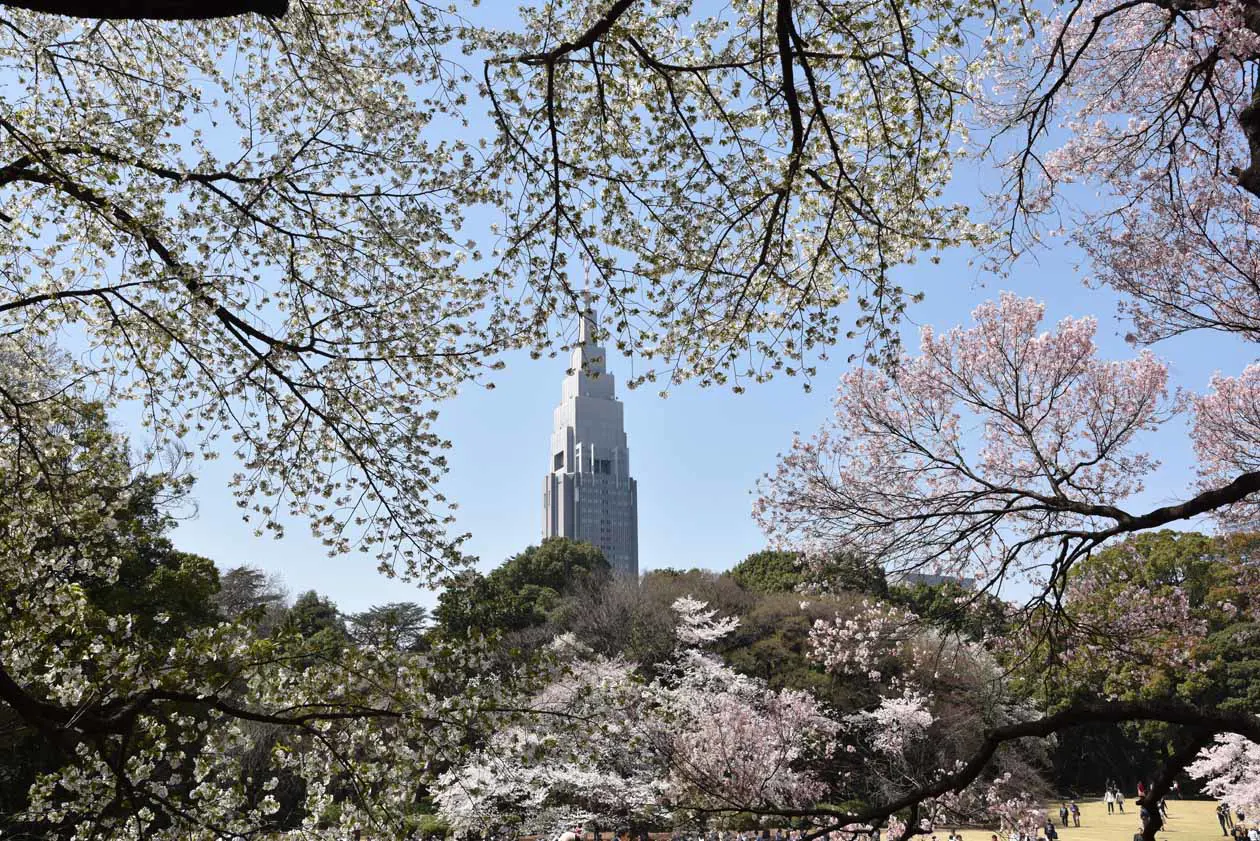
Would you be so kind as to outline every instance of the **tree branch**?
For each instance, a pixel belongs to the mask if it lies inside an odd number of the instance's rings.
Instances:
[[[1242,474],[1226,485],[1205,491],[1183,503],[1159,508],[1119,524],[1110,533],[1132,532],[1154,528],[1184,519],[1195,517],[1244,500],[1249,495],[1260,492],[1260,470]]]
[[[804,128],[802,114],[794,77],[794,59],[792,45],[794,26],[792,17],[793,11],[792,0],[778,0],[776,10],[776,33],[782,78],[782,92],[788,109],[792,131],[792,143],[791,152],[794,162],[803,154],[804,138]]]
[[[279,18],[288,12],[288,0],[212,0],[206,3],[195,0],[115,0],[99,3],[88,0],[5,0],[4,6],[49,14],[91,19],[136,20],[208,20],[256,13],[271,20]]]
[[[583,34],[573,41],[564,41],[547,52],[522,54],[508,58],[507,60],[528,64],[537,64],[552,65],[563,56],[592,46],[609,31],[619,18],[623,16],[637,0],[618,0],[590,26]]]
[[[1143,841],[1155,841],[1156,832],[1163,827],[1163,820],[1159,807],[1160,802],[1170,789],[1175,778],[1213,739],[1215,734],[1208,728],[1191,728],[1178,748],[1166,761],[1153,781],[1147,794],[1138,800],[1139,807],[1146,806],[1150,817],[1144,824],[1142,833]]]

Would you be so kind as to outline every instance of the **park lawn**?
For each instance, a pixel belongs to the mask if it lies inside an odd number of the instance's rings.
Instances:
[[[1054,819],[1060,841],[1132,841],[1133,835],[1141,829],[1135,797],[1126,797],[1125,814],[1108,815],[1102,800],[1077,800],[1081,810],[1081,826],[1064,828],[1058,819],[1059,800],[1046,804],[1047,814]],[[1212,841],[1222,838],[1220,826],[1215,815],[1216,801],[1171,799],[1167,801],[1169,815],[1157,837],[1162,841]],[[988,841],[991,831],[970,828],[961,830],[964,841]],[[944,841],[949,829],[942,829],[936,833],[938,841]]]
[[[1081,808],[1081,827],[1064,829],[1058,824],[1060,841],[1131,841],[1133,835],[1141,830],[1136,797],[1126,797],[1125,814],[1108,815],[1105,804],[1100,800],[1078,802]],[[1217,801],[1203,800],[1181,800],[1167,799],[1168,817],[1157,837],[1171,841],[1210,841],[1223,836],[1215,812]],[[1047,810],[1057,823],[1058,803],[1047,804]]]

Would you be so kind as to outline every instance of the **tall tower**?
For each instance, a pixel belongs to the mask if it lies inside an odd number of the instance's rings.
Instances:
[[[589,542],[601,549],[615,573],[638,577],[637,486],[630,474],[623,405],[615,396],[614,378],[606,369],[605,349],[595,343],[595,325],[589,302],[580,324],[578,344],[572,352],[570,370],[564,381],[561,401],[555,410],[550,452],[550,471],[543,483],[543,537],[564,537]]]

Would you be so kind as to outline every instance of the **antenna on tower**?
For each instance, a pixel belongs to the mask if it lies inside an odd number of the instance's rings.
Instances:
[[[595,328],[593,308],[591,303],[590,280],[590,261],[588,256],[584,255],[582,259],[584,270],[583,299],[583,307],[580,319],[579,334],[579,343],[584,344],[594,341]]]

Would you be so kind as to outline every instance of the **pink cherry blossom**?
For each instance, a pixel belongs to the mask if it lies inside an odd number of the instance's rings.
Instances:
[[[1211,392],[1195,399],[1192,437],[1199,462],[1199,471],[1206,488],[1226,483],[1242,473],[1260,471],[1260,363],[1252,363],[1237,377],[1216,376],[1211,380]],[[1260,498],[1253,497],[1249,502],[1227,510],[1225,519],[1233,525],[1253,529],[1260,525]]]
[[[1201,752],[1195,762],[1187,767],[1187,773],[1194,778],[1203,780],[1206,793],[1225,802],[1232,808],[1250,813],[1260,810],[1260,746],[1237,734],[1219,735],[1213,744]]]
[[[910,742],[924,737],[935,720],[929,708],[929,698],[906,686],[901,695],[883,698],[875,709],[850,715],[848,721],[864,738],[870,748],[879,753],[895,756],[902,754]]]
[[[1185,4],[1084,0],[1058,5],[1012,24],[1005,55],[995,60],[981,110],[991,127],[1005,134],[1020,133],[1020,143],[998,147],[1011,181],[995,202],[1000,216],[1009,225],[1055,218],[1089,257],[1092,269],[1087,279],[1120,291],[1136,340],[1151,341],[1204,327],[1260,340],[1260,260],[1254,247],[1260,203],[1260,164],[1251,151],[1259,137],[1249,135],[1244,113],[1253,99],[1255,59],[1260,55],[1260,34],[1253,4],[1230,0]],[[1072,187],[1086,184],[1089,196]]]
[[[980,305],[973,314],[976,325],[940,333],[924,328],[919,356],[905,356],[894,374],[862,367],[844,376],[837,394],[833,421],[812,439],[797,439],[775,473],[762,482],[762,497],[755,512],[762,527],[779,542],[813,547],[856,548],[880,558],[892,569],[914,569],[979,577],[982,582],[1018,569],[1030,574],[1064,548],[1063,535],[1091,534],[1113,515],[1111,507],[1143,489],[1143,480],[1159,463],[1139,447],[1139,434],[1159,428],[1176,408],[1167,395],[1167,366],[1148,351],[1122,362],[1098,359],[1093,318],[1063,319],[1053,331],[1041,332],[1044,306],[1006,293],[998,301]]]
[[[837,614],[831,621],[817,620],[811,632],[810,639],[812,657],[829,672],[852,675],[865,673],[870,680],[877,683],[881,677],[879,669],[894,654],[918,631],[914,614],[883,602],[864,599],[854,612],[843,615]]]

